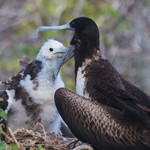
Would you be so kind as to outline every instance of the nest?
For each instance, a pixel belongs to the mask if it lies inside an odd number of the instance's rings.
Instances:
[[[9,127],[7,127],[8,133],[4,132],[2,134],[3,139],[8,145],[12,143],[15,143],[17,146],[19,150],[26,150],[32,148],[37,148],[39,144],[42,145],[43,148],[47,150],[85,150],[94,150],[90,146],[79,141],[75,138],[69,138],[63,137],[61,133],[56,134],[53,132],[46,132],[43,126],[39,123],[38,123],[34,126],[33,130],[22,129],[18,129],[13,133]]]

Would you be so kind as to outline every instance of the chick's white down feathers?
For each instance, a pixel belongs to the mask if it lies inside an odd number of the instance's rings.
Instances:
[[[64,87],[64,84],[61,78],[60,73],[60,67],[62,63],[65,53],[66,48],[63,45],[63,44],[53,39],[49,39],[41,48],[37,56],[37,60],[39,60],[42,62],[40,71],[38,72],[36,78],[32,79],[30,74],[28,74],[22,79],[20,81],[18,86],[19,86],[24,89],[29,96],[31,101],[35,104],[39,106],[40,111],[38,112],[33,112],[37,110],[34,110],[34,109],[27,113],[27,109],[29,104],[27,103],[23,105],[22,102],[22,97],[18,100],[15,99],[15,89],[11,89],[11,91],[7,90],[8,96],[9,97],[8,102],[9,104],[9,98],[10,100],[11,106],[9,105],[8,118],[8,125],[13,129],[11,130],[15,130],[18,128],[23,128],[32,129],[32,125],[36,124],[37,121],[36,118],[31,117],[32,112],[33,113],[38,113],[39,120],[38,121],[42,123],[47,131],[51,131],[58,132],[60,129],[60,123],[61,119],[60,115],[59,115],[54,102],[54,94],[57,89],[61,87]],[[56,70],[58,70],[58,72],[57,76],[54,76]],[[21,75],[22,77],[25,71],[25,70],[19,74]]]

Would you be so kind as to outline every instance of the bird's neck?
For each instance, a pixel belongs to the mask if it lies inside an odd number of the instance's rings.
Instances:
[[[97,52],[95,51],[99,50],[99,33],[96,32],[95,34],[87,32],[82,32],[84,33],[75,33],[75,34],[70,42],[70,44],[74,46],[75,48],[74,52],[75,64],[75,75],[77,72],[78,68],[82,66],[82,63],[86,60],[84,59],[89,59],[93,57],[93,55]]]
[[[96,76],[98,75],[99,76],[97,73],[100,72],[99,67],[100,64],[98,63],[100,59],[101,61],[105,59],[107,59],[101,54],[100,50],[95,50],[95,53],[93,54],[91,58],[86,58],[82,64],[82,65],[78,67],[76,72],[75,77],[76,93],[87,98],[90,98],[90,94],[89,96],[90,91],[86,90],[90,88],[89,84],[90,85],[89,83],[88,87],[86,86],[88,81],[89,81],[90,77],[94,77],[96,73]],[[95,73],[94,75],[93,73],[94,71],[93,70],[95,70]]]
[[[56,78],[54,74],[56,69],[57,69],[56,64],[57,62],[53,60],[42,60],[42,67],[43,65],[42,71],[45,75],[46,77],[44,78],[50,79],[51,81],[51,79],[55,80]]]
[[[97,55],[97,50],[100,51],[99,48],[99,42],[95,42],[95,43],[90,41],[86,39],[78,39],[78,37],[75,37],[72,42],[75,46],[74,56],[75,62],[75,76],[77,73],[78,68],[82,66],[82,65],[85,61],[87,59],[93,59],[91,58],[95,55]]]

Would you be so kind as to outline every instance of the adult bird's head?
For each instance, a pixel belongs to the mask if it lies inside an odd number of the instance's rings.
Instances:
[[[74,37],[80,40],[82,41],[80,42],[88,42],[85,44],[93,47],[99,49],[99,30],[96,24],[92,19],[85,17],[80,17],[78,18],[77,18],[71,21],[69,24],[72,30],[73,29],[75,32]],[[71,44],[75,44],[73,42],[74,39],[72,39],[71,42]]]
[[[48,27],[44,26],[38,27],[36,31],[36,35],[38,35],[38,32],[41,31],[48,31],[65,30],[71,30],[75,31],[75,32],[72,39],[71,38],[70,44],[68,47],[67,53],[70,54],[68,55],[66,61],[72,57],[74,52],[75,59],[81,60],[80,61],[80,62],[84,61],[85,58],[91,57],[92,54],[93,56],[94,51],[98,50],[99,48],[99,30],[96,24],[92,19],[85,17],[80,17],[71,21],[71,22],[64,25],[58,26],[52,26]]]
[[[42,64],[45,66],[55,70],[54,73],[55,77],[57,77],[58,72],[59,74],[60,69],[63,64],[66,54],[66,47],[63,46],[63,44],[53,39],[49,39],[48,41],[44,43],[44,44],[41,48],[37,56],[37,59],[42,61]]]

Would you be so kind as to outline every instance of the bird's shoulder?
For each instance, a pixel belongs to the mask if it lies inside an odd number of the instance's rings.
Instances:
[[[95,82],[96,80],[96,82],[100,80],[102,80],[107,83],[112,83],[110,84],[116,85],[120,87],[124,88],[122,81],[122,77],[115,67],[113,66],[107,58],[98,51],[97,52],[95,55],[93,55],[92,59],[89,59],[91,60],[87,62],[85,66],[83,71],[84,75],[87,79],[87,81],[91,82]]]
[[[41,71],[42,67],[42,62],[39,60],[33,60],[31,61],[27,62],[29,63],[21,62],[18,63],[22,63],[22,69],[15,75],[11,77],[7,80],[2,82],[3,85],[6,86],[6,87],[8,90],[15,89],[19,87],[20,87],[20,81],[26,79],[24,78],[28,75],[30,75],[30,80],[34,80],[37,76],[37,74]]]
[[[123,78],[114,66],[110,63],[108,59],[99,52],[91,59],[90,63],[87,64],[83,72],[84,72],[84,75],[87,79],[87,87],[91,87],[92,89],[92,84],[99,84],[99,88],[101,85],[101,89],[104,88],[108,90],[103,90],[109,92],[109,90],[112,90],[111,88],[113,87],[113,92],[114,91],[116,92],[117,90],[114,90],[115,88],[118,89],[118,88],[123,91],[129,94],[133,97],[137,98],[138,100],[142,102],[142,104],[147,105],[150,109],[150,97],[136,86],[131,83]]]
[[[85,91],[89,93],[89,97],[94,100],[98,101],[112,108],[118,109],[121,113],[123,113],[122,117],[124,116],[126,119],[126,114],[130,113],[131,114],[129,118],[132,120],[134,117],[137,118],[137,121],[140,122],[142,118],[146,117],[146,121],[149,118],[150,114],[150,105],[146,105],[149,104],[149,100],[145,100],[145,102],[142,101],[140,97],[137,96],[139,91],[140,92],[135,86],[126,82],[126,86],[123,78],[111,63],[101,54],[99,54],[94,56],[89,63],[88,63],[83,71],[86,78],[86,82]],[[129,90],[126,90],[126,89],[127,83],[129,87]],[[133,91],[137,92],[137,95],[132,92],[131,92],[133,88]],[[140,93],[139,93],[143,98],[145,97],[141,93],[143,92]],[[141,117],[142,115],[145,117]],[[135,117],[135,116],[139,116],[139,117]],[[115,114],[114,117],[116,117]]]
[[[140,89],[136,86],[128,81],[122,78],[122,80],[124,87],[126,90],[127,91],[139,99],[140,99],[141,102],[143,102],[143,104],[148,105],[146,106],[150,107],[150,96],[145,93]]]

